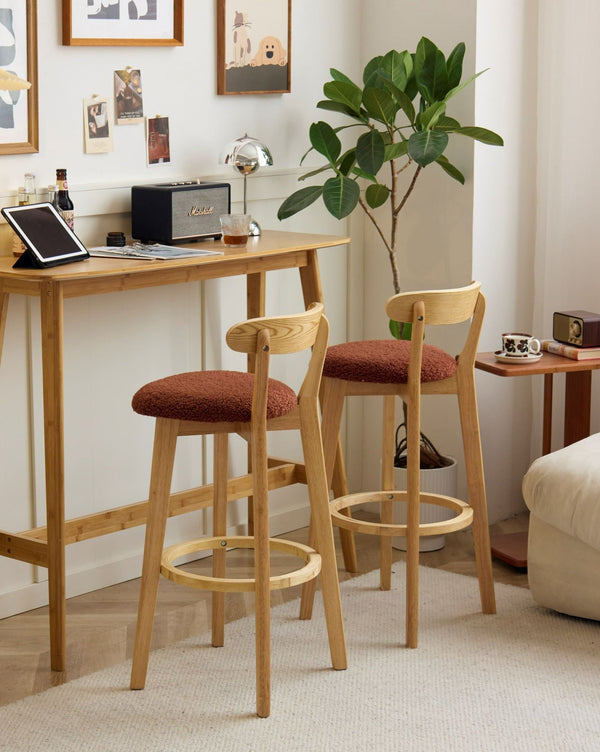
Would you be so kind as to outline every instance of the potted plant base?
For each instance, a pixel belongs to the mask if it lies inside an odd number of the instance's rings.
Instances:
[[[421,455],[420,488],[423,492],[439,494],[456,498],[457,492],[457,463],[455,458],[441,455],[425,436],[421,433]],[[398,433],[405,424],[401,424],[396,431],[396,451],[394,459],[394,485],[397,490],[406,490],[406,440],[398,441]],[[439,505],[422,503],[420,507],[420,523],[429,523],[447,520],[453,516],[452,511]],[[445,535],[420,537],[419,551],[424,552],[439,550],[445,546]],[[406,524],[406,504],[397,502],[394,506],[394,524]],[[392,543],[394,549],[406,551],[406,538],[402,536],[393,536]]]

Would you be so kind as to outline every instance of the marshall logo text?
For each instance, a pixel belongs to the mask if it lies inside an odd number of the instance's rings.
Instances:
[[[212,215],[214,212],[214,206],[204,207],[192,206],[189,212],[188,211],[188,216],[192,217],[193,216],[203,216]]]

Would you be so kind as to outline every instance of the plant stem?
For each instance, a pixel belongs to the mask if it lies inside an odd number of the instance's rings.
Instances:
[[[399,277],[395,252],[395,250],[388,242],[383,232],[374,216],[362,197],[361,195],[359,198],[359,203],[365,213],[372,223],[384,244],[387,251],[392,271],[394,291],[396,294],[400,291],[399,284]]]

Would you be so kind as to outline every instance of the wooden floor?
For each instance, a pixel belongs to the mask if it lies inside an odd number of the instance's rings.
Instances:
[[[49,665],[48,609],[42,608],[0,620],[0,703],[0,706],[131,658],[135,628],[139,580],[134,580],[70,599],[67,603],[67,671],[51,672]],[[175,585],[161,578],[152,648],[162,647],[196,634],[208,633],[210,625],[210,594]],[[443,550],[421,554],[421,564],[475,577],[471,530],[464,530],[446,537],[446,544]],[[360,535],[356,538],[361,574],[378,567],[378,542],[376,536]],[[231,622],[253,612],[253,594],[229,594],[226,619]],[[495,582],[527,587],[527,573],[494,560]],[[491,533],[519,532],[527,528],[527,514],[523,514],[492,526]],[[273,605],[299,597],[299,587],[272,592]],[[234,552],[240,558],[232,565],[239,569],[238,576],[244,576],[248,569],[247,552]],[[285,535],[289,539],[306,542],[307,530],[303,529]],[[343,569],[341,557],[338,553],[341,583],[350,577]],[[394,560],[400,560],[405,554],[394,549]],[[201,568],[207,565],[205,560],[188,566]],[[288,562],[276,561],[273,567],[285,567]]]

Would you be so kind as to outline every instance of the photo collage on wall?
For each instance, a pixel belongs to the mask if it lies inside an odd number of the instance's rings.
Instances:
[[[146,123],[145,146],[147,164],[152,165],[170,162],[169,118],[158,115],[149,119],[144,117],[143,95],[141,70],[128,67],[122,70],[116,70],[113,75],[114,85],[114,98],[112,102],[106,97],[94,96],[83,101],[84,134],[84,150],[86,154],[108,153],[114,151],[113,136],[113,126],[133,125]]]

